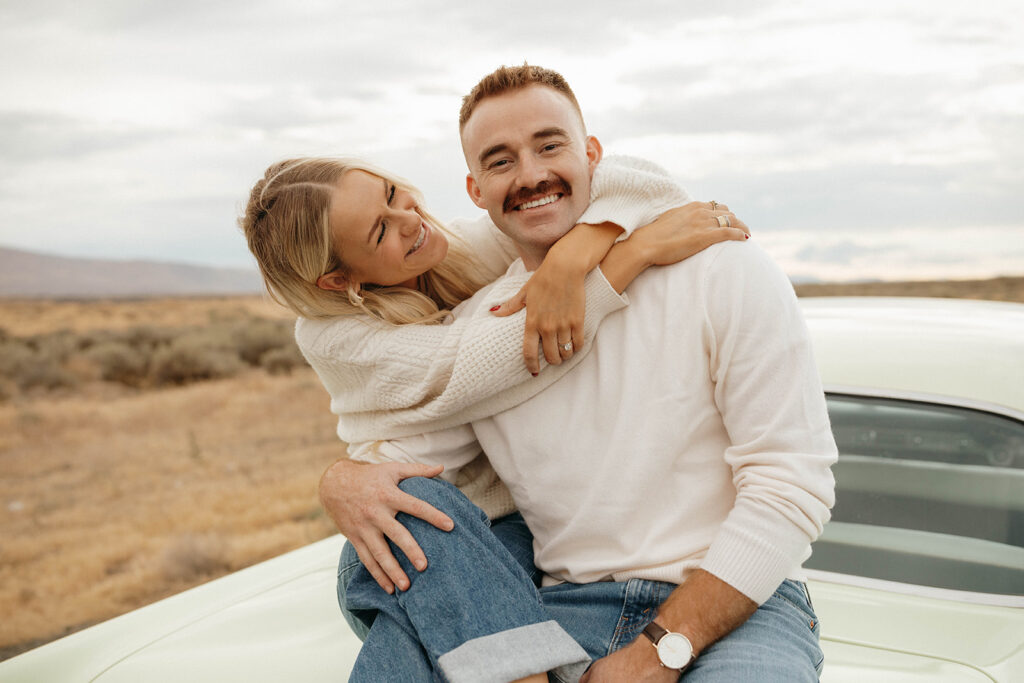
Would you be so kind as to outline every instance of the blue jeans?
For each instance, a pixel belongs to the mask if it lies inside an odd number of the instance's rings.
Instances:
[[[804,583],[786,580],[769,599],[741,626],[702,652],[682,678],[687,683],[733,683],[737,682],[788,683],[817,681],[823,665],[823,655],[819,646],[819,624]],[[642,637],[642,631],[653,618],[662,602],[677,588],[676,584],[638,579],[632,579],[625,582],[600,582],[588,584],[563,584],[542,588],[541,593],[545,608],[595,661]],[[561,672],[556,672],[555,681],[574,680],[561,677]]]
[[[409,589],[389,595],[381,589],[346,544],[339,567],[339,600],[346,618],[360,634],[365,631],[364,643],[351,674],[351,681],[417,681],[446,680],[456,682],[507,681],[533,674],[567,667],[582,668],[590,661],[586,653],[545,611],[536,585],[532,557],[532,538],[518,515],[497,521],[492,529],[486,515],[453,486],[437,479],[410,478],[399,483],[403,491],[427,501],[453,518],[456,528],[446,533],[420,520],[401,513],[398,518],[418,540],[428,559],[428,568],[419,573],[393,543],[390,547],[410,580]]]
[[[533,590],[537,576],[532,563],[532,539],[518,514],[496,521],[489,530],[481,511],[460,495],[436,495],[443,489],[457,490],[437,480],[409,479],[401,483],[404,490],[426,500],[448,514],[461,532],[484,537],[467,544],[416,519],[400,516],[424,550],[431,566],[419,576],[400,552],[392,547],[414,585],[409,591],[422,590],[423,600],[412,604],[403,601],[399,593],[389,597],[363,569],[352,547],[346,544],[339,567],[338,596],[344,615],[364,643],[351,680],[430,681],[443,674],[454,680],[507,680],[550,669],[555,682],[576,681],[592,659],[602,658],[638,638],[676,584],[637,579],[587,584],[563,584]],[[744,624],[704,651],[684,676],[687,683],[747,681],[789,683],[795,681],[817,681],[824,660],[819,645],[819,625],[804,584],[787,580]],[[560,627],[557,638],[567,633],[585,650],[585,656],[573,658],[571,647],[561,647],[559,666],[531,659],[526,667],[508,669],[508,660],[532,658],[531,645],[516,638],[525,623],[527,636],[541,635],[538,625],[554,619]],[[469,636],[472,667],[452,658],[438,663],[437,644],[467,638],[465,631],[477,629],[465,620],[478,618],[480,604],[499,625],[494,649],[475,648],[488,639]],[[495,594],[499,589],[491,576],[497,562],[504,562],[517,577],[512,597]],[[448,565],[452,553],[460,556],[447,576],[431,574],[436,558]],[[450,674],[445,664],[458,665]],[[424,481],[436,482],[437,486],[423,486]],[[534,612],[539,599],[543,611]],[[485,548],[484,557],[473,554]],[[467,585],[485,589],[482,594]]]

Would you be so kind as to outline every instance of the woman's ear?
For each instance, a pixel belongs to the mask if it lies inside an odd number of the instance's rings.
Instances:
[[[335,270],[319,277],[316,282],[317,287],[323,290],[332,291],[347,291],[349,287],[350,281],[349,277],[340,270]]]

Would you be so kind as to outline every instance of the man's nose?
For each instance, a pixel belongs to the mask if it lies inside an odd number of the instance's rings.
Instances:
[[[519,184],[523,187],[530,188],[534,188],[542,182],[549,179],[549,172],[545,163],[540,159],[532,155],[524,155],[520,162],[519,169]]]

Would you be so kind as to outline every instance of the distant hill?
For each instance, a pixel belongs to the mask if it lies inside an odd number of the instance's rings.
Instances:
[[[206,267],[187,264],[137,260],[125,261],[65,257],[0,247],[0,298],[126,298],[160,296],[251,294],[262,291],[261,279],[256,269]]]

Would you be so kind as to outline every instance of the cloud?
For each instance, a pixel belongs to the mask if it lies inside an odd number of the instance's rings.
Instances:
[[[103,124],[75,118],[57,113],[33,111],[0,111],[0,165],[7,166],[50,159],[78,160],[96,153],[132,147],[156,140],[164,135],[164,131],[114,124]]]
[[[970,5],[939,1],[925,9],[913,0],[898,0],[870,9],[851,0],[680,4],[672,0],[646,0],[616,8],[575,0],[556,4],[529,0],[512,7],[433,0],[354,4],[230,0],[140,3],[129,0],[42,0],[0,5],[0,89],[8,96],[0,107],[0,210],[6,217],[0,237],[28,247],[78,243],[82,249],[137,249],[137,256],[165,256],[174,251],[191,260],[248,258],[234,228],[234,215],[249,186],[271,161],[299,154],[357,154],[407,176],[425,190],[431,208],[443,218],[477,213],[465,197],[455,120],[461,96],[482,74],[500,65],[529,61],[560,69],[573,83],[592,129],[611,151],[647,156],[667,167],[697,195],[729,202],[761,237],[802,234],[805,258],[845,259],[849,269],[872,268],[863,238],[916,226],[906,239],[936,240],[968,225],[981,229],[1020,230],[1024,208],[1024,26],[1012,0]],[[820,243],[846,231],[853,236],[845,243]]]

